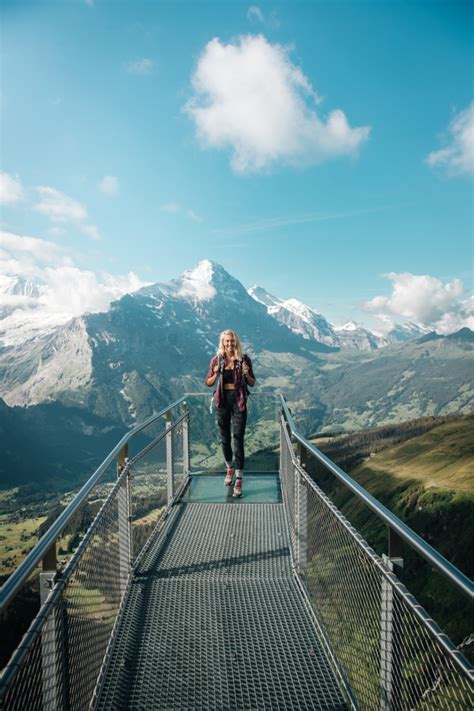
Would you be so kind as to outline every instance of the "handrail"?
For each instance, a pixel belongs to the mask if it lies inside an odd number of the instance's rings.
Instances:
[[[2,612],[34,569],[43,558],[79,507],[94,487],[105,474],[124,446],[137,434],[148,426],[185,401],[188,395],[186,394],[180,398],[126,433],[114,448],[103,461],[65,509],[29,553],[0,589],[0,612]]]
[[[363,487],[302,436],[296,428],[293,418],[283,395],[279,394],[283,412],[293,437],[298,442],[333,474],[354,494],[360,499],[413,549],[453,583],[456,587],[472,601],[474,597],[474,583],[465,575],[387,508],[374,497]]]

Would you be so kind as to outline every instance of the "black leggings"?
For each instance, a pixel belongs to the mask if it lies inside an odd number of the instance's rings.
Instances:
[[[247,417],[247,410],[240,411],[238,407],[236,394],[236,390],[224,390],[223,394],[224,398],[222,406],[217,408],[217,419],[224,456],[226,462],[232,462],[233,454],[231,443],[231,422],[232,422],[234,446],[235,458],[234,464],[236,469],[242,470],[244,466],[244,439]]]

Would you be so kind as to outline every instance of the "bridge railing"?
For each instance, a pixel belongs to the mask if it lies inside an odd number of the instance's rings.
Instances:
[[[154,530],[161,525],[188,482],[191,470],[222,470],[222,456],[210,393],[189,393],[127,433],[97,469],[0,590],[0,612],[4,611],[19,592],[34,576],[39,575],[41,606],[39,612],[0,676],[0,701],[9,709],[88,708],[109,648],[113,641],[118,614],[125,600],[132,569],[145,550]],[[259,468],[277,469],[277,457],[258,454],[278,444],[278,401],[273,394],[252,396],[249,405],[249,436],[246,441],[249,464]],[[58,562],[57,552],[65,533],[74,525],[81,526],[90,519],[91,510],[96,514],[65,567]]]
[[[131,571],[153,528],[159,525],[187,482],[189,474],[189,412],[184,397],[126,434],[1,589],[1,611],[14,598],[39,563],[43,563],[43,571],[40,575],[41,608],[3,672],[0,681],[0,699],[4,708],[24,710],[58,708],[85,709],[89,707],[107,649],[113,638],[114,627],[129,584]],[[85,507],[98,502],[100,507],[77,548],[63,570],[57,565],[56,548],[61,534],[71,521],[80,519]],[[141,501],[156,496],[157,509],[148,513],[148,524],[139,521]],[[107,472],[115,467],[116,481],[108,481]],[[145,527],[146,535],[137,535]]]
[[[474,669],[393,573],[394,567],[402,561],[392,554],[397,535],[473,601],[473,583],[370,495],[299,433],[283,397],[281,401],[280,464],[282,493],[289,527],[293,561],[296,574],[336,668],[360,708],[404,711],[408,709],[471,709],[474,699]],[[388,555],[379,557],[309,476],[305,468],[314,458],[386,522],[390,530]]]

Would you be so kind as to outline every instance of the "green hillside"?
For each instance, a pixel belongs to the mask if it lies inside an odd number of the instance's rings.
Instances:
[[[474,414],[436,427],[429,432],[408,441],[375,454],[351,473],[361,483],[374,482],[382,477],[385,485],[393,479],[396,486],[403,480],[417,480],[426,488],[434,487],[474,493]]]
[[[369,431],[316,444],[334,460],[359,461],[354,467],[346,467],[346,471],[382,503],[470,578],[474,577],[474,424],[474,415],[466,415],[431,427],[428,432],[407,438],[406,431],[413,427],[430,425],[426,420],[399,424],[400,432],[384,432],[406,441],[381,449],[379,439]],[[419,601],[455,642],[459,643],[474,630],[474,613],[472,604],[408,547],[404,546],[403,554],[404,566],[397,574]],[[336,505],[369,543],[380,554],[387,552],[387,528],[384,523],[334,478],[316,466],[311,466],[310,472],[314,479],[333,500]],[[381,451],[365,450],[364,461],[360,462],[361,441],[365,449],[370,436]],[[466,652],[473,659],[472,649]],[[352,454],[348,443],[352,440]]]

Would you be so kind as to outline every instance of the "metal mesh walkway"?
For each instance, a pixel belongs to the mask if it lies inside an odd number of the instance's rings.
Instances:
[[[164,529],[156,535],[133,578],[129,598],[121,617],[96,704],[97,709],[265,709],[343,709],[347,707],[292,575],[283,504],[247,504],[242,500],[236,505],[180,502]]]

